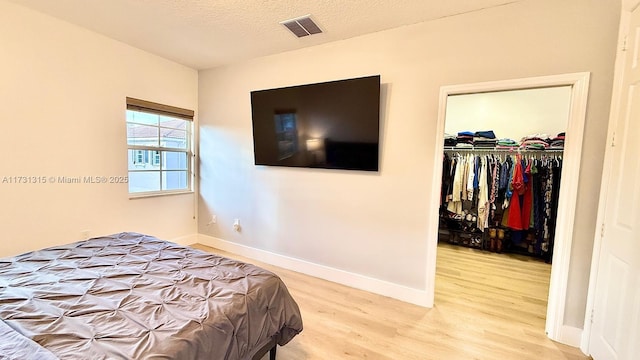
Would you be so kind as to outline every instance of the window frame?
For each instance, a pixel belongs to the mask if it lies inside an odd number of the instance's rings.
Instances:
[[[193,150],[194,142],[194,111],[128,97],[126,111],[131,111],[169,117],[186,121],[185,129],[162,125],[162,120],[158,117],[158,123],[153,125],[129,120],[125,114],[125,123],[128,129],[128,124],[137,124],[149,126],[155,128],[158,134],[158,143],[154,145],[137,145],[129,144],[129,136],[127,132],[127,152],[134,151],[134,159],[138,158],[139,151],[143,152],[143,162],[147,163],[144,158],[148,158],[148,163],[153,169],[131,169],[127,165],[127,171],[129,176],[128,193],[130,199],[136,198],[160,196],[189,193],[194,193],[194,163],[195,155]],[[131,179],[131,174],[136,172],[151,172],[159,174],[159,190],[134,192],[130,191]],[[186,131],[186,147],[180,148],[162,145],[162,129]],[[162,180],[167,176],[162,174],[172,172],[186,172],[186,189],[172,189],[162,190],[165,185]],[[184,153],[186,157],[186,169],[165,169],[164,160],[166,152]]]

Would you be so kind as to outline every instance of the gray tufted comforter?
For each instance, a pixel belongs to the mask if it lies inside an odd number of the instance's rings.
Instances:
[[[280,278],[270,272],[255,266],[214,255],[141,234],[122,233],[50,248],[0,260],[0,359],[205,359],[210,360],[251,359],[259,349],[273,339],[283,346],[303,329],[298,307]]]

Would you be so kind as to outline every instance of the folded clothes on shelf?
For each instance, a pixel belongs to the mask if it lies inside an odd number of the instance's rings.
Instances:
[[[548,134],[540,133],[536,134],[527,135],[521,139],[521,143],[532,140],[539,140],[545,142],[549,142],[550,140],[550,138]]]
[[[455,146],[455,148],[473,148],[473,144],[461,142],[458,142]]]
[[[520,147],[529,150],[543,150],[547,149],[548,145],[549,144],[533,143],[523,143]]]
[[[549,147],[550,140],[548,134],[532,134],[534,135],[529,135],[522,138],[520,146],[521,149],[538,150],[544,150]]]
[[[483,140],[474,139],[473,145],[476,147],[487,148],[495,148],[497,143],[497,142],[494,138],[494,140],[481,139]]]
[[[499,148],[517,148],[521,145],[518,142],[512,139],[506,138],[502,138],[497,141],[496,147]]]
[[[564,149],[564,140],[558,140],[554,139],[549,146],[548,149],[558,150],[559,149]]]
[[[444,146],[451,147],[455,146],[457,143],[457,138],[455,135],[447,134],[445,132],[444,141]]]
[[[493,130],[489,130],[485,131],[476,131],[473,135],[474,137],[490,139],[496,139],[496,136]]]

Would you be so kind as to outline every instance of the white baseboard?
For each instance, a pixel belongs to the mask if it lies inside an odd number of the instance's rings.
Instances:
[[[567,345],[579,348],[581,345],[583,329],[565,325],[563,325],[560,330],[560,333],[558,339],[559,342]]]
[[[225,240],[202,234],[198,234],[198,243],[225,251],[237,254],[263,262],[337,283],[378,294],[421,306],[427,306],[427,292],[423,290],[412,288],[359,274],[346,271],[275,253],[231,242]]]
[[[198,243],[199,238],[198,234],[189,234],[191,235],[187,235],[172,239],[169,240],[173,242],[183,246],[190,245],[197,243]]]

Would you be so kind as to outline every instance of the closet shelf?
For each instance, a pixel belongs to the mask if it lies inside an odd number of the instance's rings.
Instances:
[[[489,148],[484,147],[466,148],[448,147],[444,147],[444,152],[489,152],[512,153],[547,153],[554,154],[563,153],[563,149],[548,149],[544,150],[526,149],[511,149]]]

